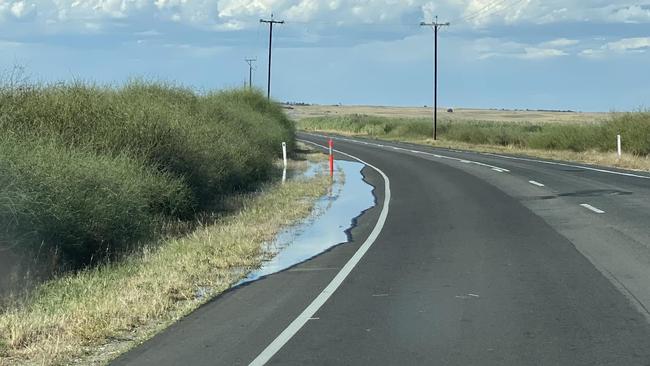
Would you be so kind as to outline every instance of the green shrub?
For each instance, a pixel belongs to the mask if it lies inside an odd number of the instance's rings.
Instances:
[[[135,82],[119,90],[80,85],[64,85],[29,88],[0,96],[0,130],[28,138],[39,136],[59,139],[64,145],[91,149],[101,154],[116,155],[124,153],[147,160],[153,166],[186,179],[194,195],[194,202],[197,207],[207,207],[216,199],[233,190],[249,188],[255,183],[267,178],[272,170],[274,160],[279,154],[281,141],[289,142],[289,150],[293,147],[294,128],[279,106],[269,102],[258,92],[238,90],[199,96],[186,89],[159,84]]]
[[[610,119],[604,123],[604,137],[600,148],[608,150],[616,150],[616,135],[621,134],[623,147],[625,151],[638,155],[650,155],[650,111],[641,111],[633,113],[626,113],[615,115]]]
[[[111,157],[81,150],[70,150],[57,143],[45,141],[24,142],[11,138],[1,138],[0,143],[0,239],[3,243],[9,243],[31,254],[41,248],[51,252],[58,252],[63,262],[74,267],[81,266],[117,253],[121,253],[139,243],[151,239],[158,222],[163,216],[185,211],[190,199],[189,191],[182,180],[158,171],[124,155]]]
[[[0,127],[2,156],[0,162],[6,172],[3,176],[5,187],[0,209],[4,218],[14,218],[3,223],[6,238],[36,245],[60,249],[68,261],[81,265],[93,258],[116,254],[148,239],[161,218],[190,219],[194,213],[211,207],[224,196],[236,191],[252,189],[275,173],[274,161],[281,155],[281,142],[288,142],[290,152],[294,145],[295,127],[278,105],[269,101],[258,91],[234,90],[200,95],[186,88],[166,84],[135,81],[120,88],[112,88],[81,84],[38,85],[0,88]]]

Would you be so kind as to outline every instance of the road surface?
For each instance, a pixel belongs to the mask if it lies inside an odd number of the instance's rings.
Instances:
[[[335,147],[379,169],[364,168],[365,179],[374,186],[378,205],[361,216],[352,232],[353,240],[289,270],[236,289],[222,295],[162,333],[113,362],[117,365],[247,365],[256,360],[276,365],[650,365],[650,220],[650,178],[647,174],[521,158],[436,149],[413,145],[336,137]],[[312,134],[300,134],[300,138],[324,145],[327,139]],[[348,269],[349,273],[333,289],[330,283]],[[296,321],[307,310],[309,320]],[[366,250],[358,261],[354,254]],[[371,234],[381,229],[375,241]]]

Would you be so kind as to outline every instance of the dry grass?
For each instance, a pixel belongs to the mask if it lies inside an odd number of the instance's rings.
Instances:
[[[634,170],[641,171],[650,171],[650,156],[639,156],[623,153],[620,159],[615,152],[601,152],[592,150],[581,152],[576,152],[564,150],[547,150],[529,149],[512,146],[484,145],[476,145],[459,142],[443,141],[438,141],[434,142],[431,138],[427,140],[404,141],[439,147],[467,150],[490,153],[502,153],[527,156],[555,160],[569,161]]]
[[[387,138],[382,137],[381,139],[389,141],[398,141],[426,145],[435,147],[474,151],[488,153],[502,153],[527,156],[555,160],[569,161],[625,169],[648,172],[650,171],[650,156],[640,156],[623,153],[620,159],[615,152],[602,152],[594,150],[590,150],[582,152],[577,152],[565,150],[545,150],[522,148],[511,145],[507,146],[491,145],[478,145],[455,141],[409,138]],[[358,134],[337,130],[320,129],[316,132],[338,134],[353,137],[369,137],[364,134]]]
[[[53,280],[41,286],[24,302],[0,313],[0,364],[67,364],[81,360],[103,363],[193,310],[203,303],[225,290],[245,276],[247,272],[258,267],[267,253],[263,253],[263,243],[272,240],[280,229],[307,216],[310,212],[316,199],[326,191],[330,179],[323,176],[308,180],[300,179],[282,185],[268,186],[262,194],[249,194],[239,200],[240,210],[221,218],[214,224],[200,227],[191,234],[181,238],[168,240],[155,248],[145,249],[141,255],[133,256],[122,262],[103,266]]]
[[[650,127],[649,113],[644,111],[633,113],[595,113],[512,111],[468,109],[455,109],[453,113],[447,113],[445,109],[439,109],[438,142],[428,138],[432,132],[430,118],[431,108],[360,106],[315,106],[292,106],[287,113],[297,121],[298,127],[303,130],[326,132],[388,140],[403,141],[455,149],[460,149],[484,152],[518,154],[550,159],[570,161],[636,170],[650,171],[650,158],[647,153]],[[633,153],[624,153],[620,159],[613,151],[615,147],[615,137],[618,132],[623,136],[623,149]]]
[[[477,121],[555,123],[595,123],[605,119],[611,114],[607,113],[563,112],[492,110],[461,108],[455,108],[453,113],[448,113],[446,108],[439,108],[438,117],[440,121]],[[304,118],[351,115],[356,114],[381,117],[396,118],[430,118],[432,114],[432,108],[414,107],[354,106],[337,106],[312,105],[308,106],[293,106],[286,112],[293,118],[299,120]]]

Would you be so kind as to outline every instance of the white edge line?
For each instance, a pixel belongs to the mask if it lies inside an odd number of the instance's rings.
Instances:
[[[374,243],[382,230],[387,218],[391,194],[390,193],[390,182],[386,174],[376,167],[352,155],[336,150],[333,151],[356,160],[374,169],[383,177],[385,184],[385,193],[383,205],[379,218],[374,228],[368,237],[355,253],[321,293],[309,304],[306,309],[264,349],[249,365],[252,366],[260,366],[266,364],[313,316],[325,303],[334,293],[351,272]],[[327,147],[305,140],[299,140],[322,148]]]
[[[603,214],[606,212],[604,211],[599,209],[589,204],[584,203],[579,205],[594,212],[599,214]]]
[[[545,185],[536,181],[532,180],[530,180],[529,183],[539,187],[545,187]]]
[[[483,153],[483,155],[492,156],[506,159],[540,163],[567,167],[583,169],[602,173],[613,174],[623,176],[638,178],[646,179],[650,179],[650,176],[641,175],[629,173],[619,172],[609,170],[590,167],[582,165],[577,165],[555,162],[533,159],[521,158],[490,153]]]

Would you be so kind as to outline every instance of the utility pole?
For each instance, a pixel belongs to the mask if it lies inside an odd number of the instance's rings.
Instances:
[[[252,79],[253,63],[257,61],[257,59],[245,59],[246,62],[249,66],[249,89],[252,89]]]
[[[265,23],[269,24],[269,50],[268,71],[267,94],[267,98],[270,99],[271,87],[271,71],[272,49],[273,27],[274,24],[284,24],[284,21],[278,21],[274,20],[273,14],[271,14],[271,20],[260,19],[260,23]]]
[[[434,94],[433,119],[433,136],[434,142],[437,138],[437,49],[437,45],[438,33],[439,29],[445,26],[449,26],[451,24],[449,22],[445,23],[438,23],[438,17],[436,16],[435,22],[428,23],[424,22],[420,22],[420,26],[427,26],[431,27],[434,31]]]

